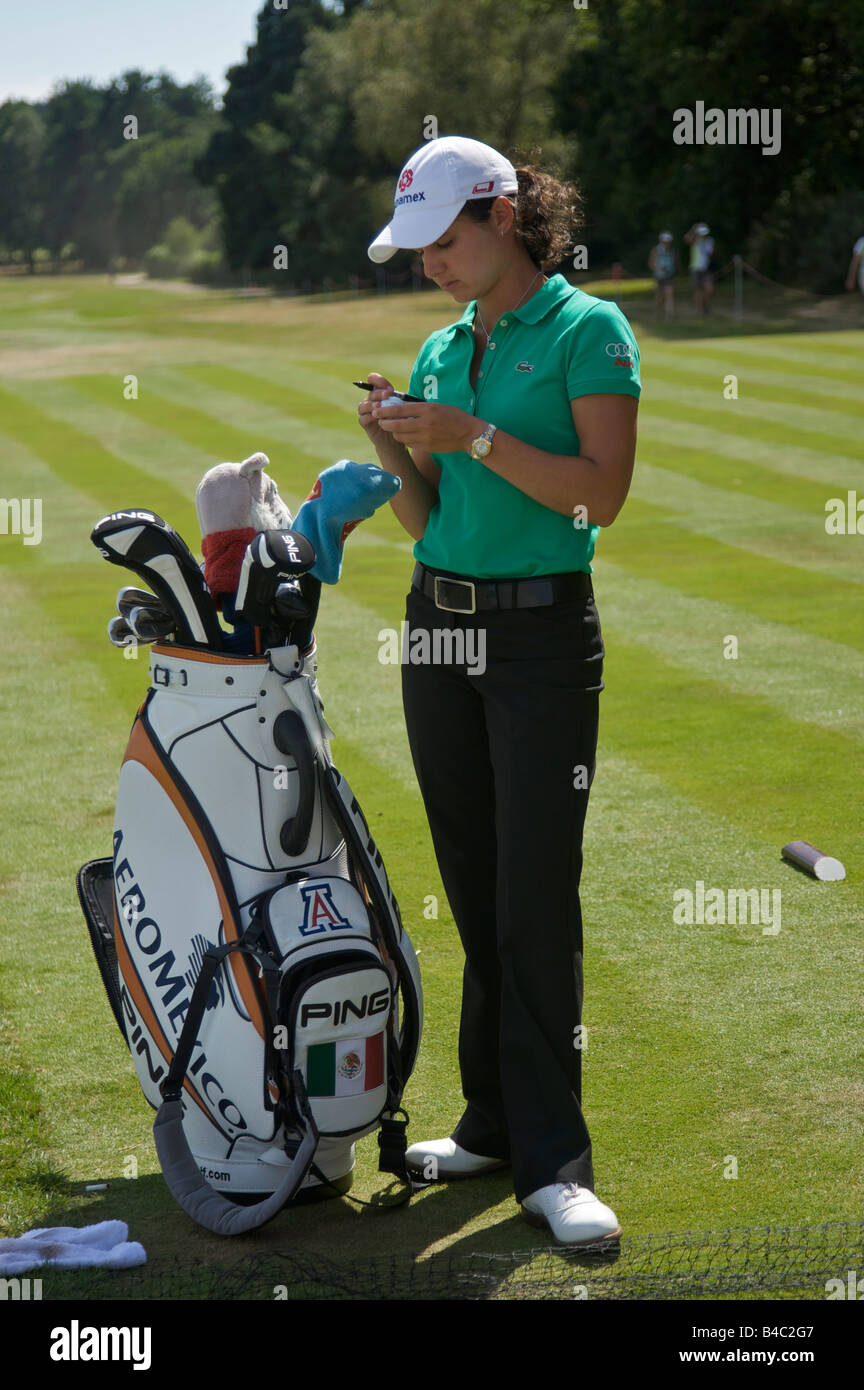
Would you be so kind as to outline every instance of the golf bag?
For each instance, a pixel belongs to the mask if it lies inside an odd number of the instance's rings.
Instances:
[[[405,1177],[402,1091],[416,1059],[423,1018],[418,962],[360,807],[330,758],[330,730],[317,689],[315,647],[304,656],[289,630],[270,630],[266,651],[246,657],[215,650],[216,631],[191,621],[187,594],[182,642],[161,639],[152,647],[149,691],[135,718],[119,777],[112,857],[89,862],[78,873],[79,894],[114,1017],[132,1054],[144,1095],[157,1112],[153,1133],[164,1177],[176,1201],[197,1223],[221,1235],[257,1228],[291,1202],[348,1190],[357,1139],[380,1128],[381,1169]],[[170,540],[175,557],[183,543],[159,517],[137,512],[117,514],[98,525],[92,537],[106,557],[148,576],[177,574],[159,549]],[[117,517],[152,518],[124,531]],[[301,612],[299,580],[293,607]]]

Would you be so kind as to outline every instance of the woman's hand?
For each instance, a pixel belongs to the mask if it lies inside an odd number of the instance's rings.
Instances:
[[[389,397],[396,388],[380,373],[368,372],[365,379],[375,387],[358,406],[358,416],[359,422],[366,432],[370,442],[376,449],[379,444],[386,445],[392,437],[391,433],[382,431],[372,413],[379,400]]]
[[[483,424],[478,418],[456,407],[430,401],[421,403],[405,402],[401,405],[383,409],[376,403],[372,405],[372,416],[381,430],[408,447],[436,453],[470,452],[471,443],[482,432]]]

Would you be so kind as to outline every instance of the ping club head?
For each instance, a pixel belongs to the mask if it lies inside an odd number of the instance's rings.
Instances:
[[[271,610],[273,617],[280,626],[289,626],[296,622],[310,617],[311,609],[309,598],[303,594],[302,578],[280,583],[276,589]]]
[[[165,614],[160,608],[154,609],[142,606],[136,606],[129,613],[126,620],[132,631],[139,640],[146,643],[163,641],[176,632],[176,624],[174,618],[169,614]]]
[[[109,639],[114,646],[124,648],[138,640],[124,617],[114,616],[109,622],[107,628]]]
[[[173,619],[176,627],[176,639],[180,645],[223,650],[222,632],[213,602],[200,569],[186,544],[174,529],[158,515],[145,509],[129,509],[110,514],[99,521],[91,533],[91,540],[108,562],[128,567],[148,584],[157,598]]]
[[[297,580],[278,585],[272,609],[272,626],[265,630],[265,640],[272,645],[283,644],[288,641],[297,645],[301,653],[306,651],[312,643],[313,629],[317,614],[322,582],[308,572]]]
[[[176,621],[155,595],[143,589],[127,586],[118,591],[117,606],[120,617],[125,619],[139,640],[146,642],[165,640],[176,633]]]
[[[160,600],[152,593],[146,590],[131,586],[124,586],[118,592],[116,600],[117,612],[124,617],[136,606],[144,606],[157,610],[162,607]]]

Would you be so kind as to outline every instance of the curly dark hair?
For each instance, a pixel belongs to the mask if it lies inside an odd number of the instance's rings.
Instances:
[[[516,237],[524,246],[533,263],[545,271],[554,269],[567,255],[583,225],[582,197],[575,183],[558,179],[530,164],[516,168],[518,187],[517,195],[505,195],[514,207]],[[467,200],[461,211],[476,222],[488,222],[496,197]]]

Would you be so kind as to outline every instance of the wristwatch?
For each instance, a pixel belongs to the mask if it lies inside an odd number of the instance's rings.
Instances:
[[[490,452],[492,447],[492,440],[497,428],[497,427],[490,423],[483,432],[476,438],[472,442],[470,456],[475,459],[482,460],[486,458]]]

